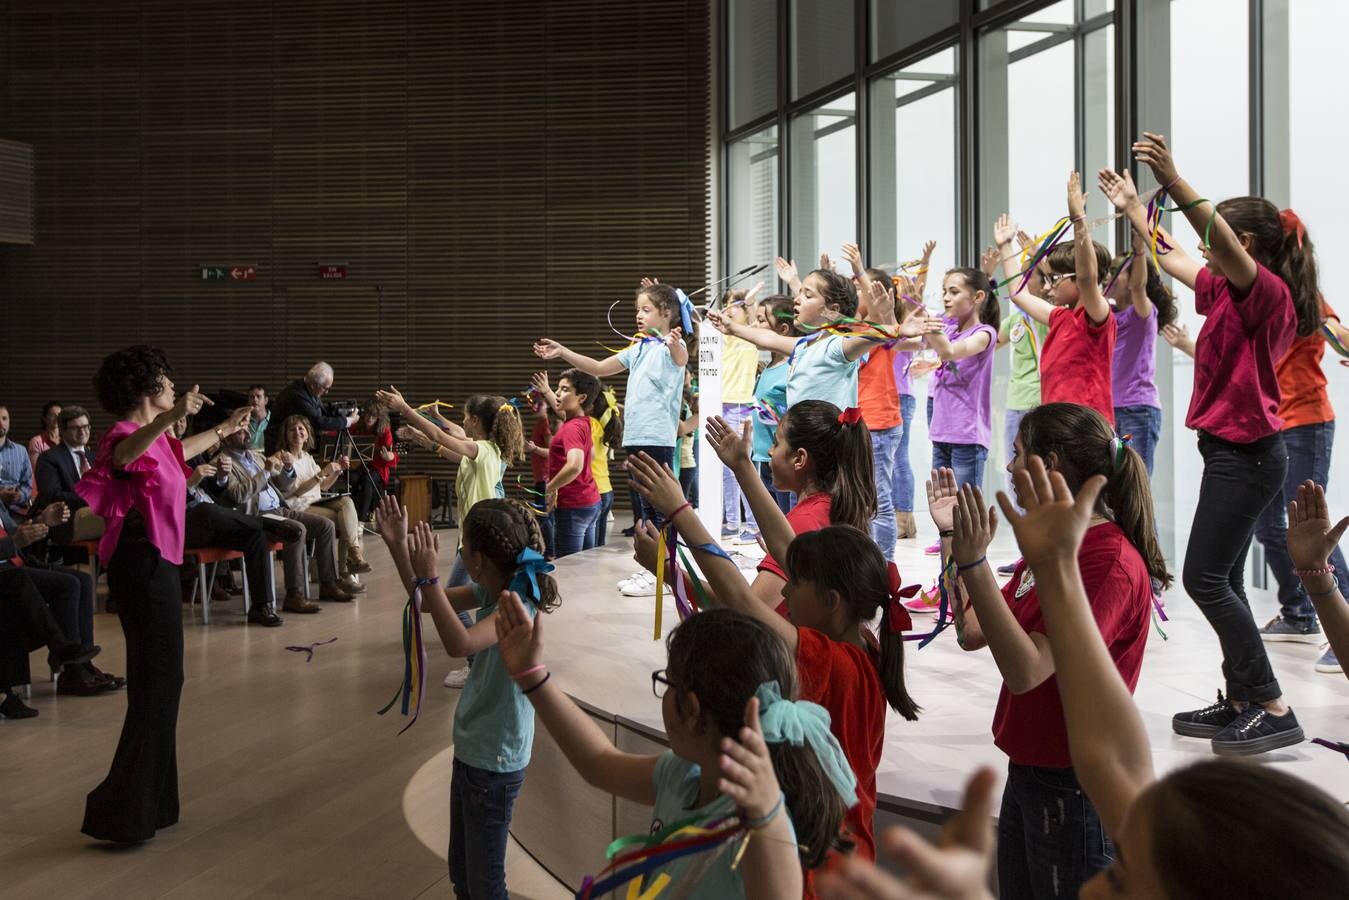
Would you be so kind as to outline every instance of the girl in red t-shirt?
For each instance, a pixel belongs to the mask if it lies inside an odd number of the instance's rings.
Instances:
[[[1072,766],[1055,669],[1030,570],[1020,562],[1006,588],[1000,588],[985,555],[997,522],[976,485],[957,487],[951,470],[940,470],[928,484],[930,512],[942,536],[944,563],[955,563],[964,590],[953,599],[957,642],[966,651],[988,646],[1004,680],[993,723],[995,742],[1010,758],[999,820],[998,871],[1002,897],[1075,896],[1081,883],[1110,862],[1111,849],[1097,813],[1083,796]],[[1078,559],[1094,617],[1120,673],[1132,690],[1140,671],[1152,600],[1151,578],[1170,583],[1155,531],[1150,486],[1145,464],[1136,452],[1121,441],[1101,414],[1078,404],[1050,403],[1029,412],[1021,421],[1008,471],[1015,477],[1030,454],[1039,455],[1075,489],[1097,474],[1108,480]]]

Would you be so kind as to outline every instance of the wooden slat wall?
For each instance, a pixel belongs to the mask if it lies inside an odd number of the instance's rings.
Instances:
[[[394,381],[417,397],[462,401],[470,392],[518,393],[536,366],[529,342],[544,332],[597,356],[614,341],[603,318],[610,301],[623,298],[615,319],[627,326],[634,283],[644,273],[694,288],[705,281],[708,262],[708,0],[591,0],[476,4],[407,0],[176,0],[0,0],[4,80],[0,85],[0,136],[34,144],[35,246],[0,249],[5,352],[0,359],[0,401],[9,403],[18,438],[32,433],[45,399],[92,405],[88,380],[102,353],[140,340],[165,346],[182,381],[239,389],[256,380],[278,388],[322,357],[338,370],[334,396],[364,396],[378,384]],[[203,283],[200,264],[256,264],[256,282]],[[349,265],[347,282],[321,281],[315,266],[332,261]]]

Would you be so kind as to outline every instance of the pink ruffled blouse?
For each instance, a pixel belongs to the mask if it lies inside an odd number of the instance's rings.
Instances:
[[[184,460],[181,442],[166,433],[159,436],[145,453],[122,469],[115,468],[112,454],[120,441],[140,428],[137,423],[123,420],[116,423],[101,439],[93,466],[75,486],[76,492],[87,501],[92,511],[104,519],[107,526],[97,551],[105,566],[117,548],[126,516],[134,510],[142,516],[148,538],[166,562],[179,566],[183,561],[186,496],[186,482],[192,471]]]

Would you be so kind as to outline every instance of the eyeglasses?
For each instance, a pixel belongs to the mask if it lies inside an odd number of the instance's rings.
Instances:
[[[651,676],[653,693],[657,699],[662,699],[671,683],[666,674],[667,670],[663,669],[652,672]]]
[[[1052,273],[1042,276],[1046,288],[1052,288],[1065,279],[1076,279],[1075,273],[1063,274]]]

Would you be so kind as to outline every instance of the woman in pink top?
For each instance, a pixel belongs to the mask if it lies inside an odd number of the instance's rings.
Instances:
[[[1173,718],[1173,731],[1184,736],[1211,738],[1215,753],[1242,755],[1261,753],[1303,741],[1303,731],[1282,696],[1244,592],[1243,569],[1256,522],[1267,504],[1280,498],[1288,459],[1277,411],[1280,395],[1275,366],[1295,337],[1299,307],[1319,308],[1315,262],[1296,216],[1256,197],[1239,197],[1213,206],[1179,176],[1163,136],[1147,133],[1133,148],[1137,159],[1146,163],[1200,236],[1203,265],[1177,248],[1160,257],[1164,270],[1195,291],[1196,311],[1206,319],[1197,339],[1194,384],[1186,425],[1198,431],[1204,468],[1195,516],[1183,566],[1183,584],[1219,636],[1227,694],[1206,708],[1178,713]],[[1149,233],[1147,218],[1128,173],[1100,172],[1100,186],[1140,233]]]
[[[102,437],[94,465],[75,489],[108,524],[98,550],[108,576],[110,606],[115,604],[126,640],[127,712],[111,768],[105,780],[88,795],[82,832],[98,839],[129,843],[147,840],[160,828],[177,823],[176,720],[183,679],[183,649],[180,587],[177,567],[183,559],[186,480],[192,471],[183,460],[207,451],[224,437],[247,426],[249,408],[238,410],[223,424],[180,442],[169,433],[176,419],[196,413],[208,400],[194,388],[176,399],[167,359],[161,349],[140,345],[105,356],[94,382],[102,406],[120,420]]]

